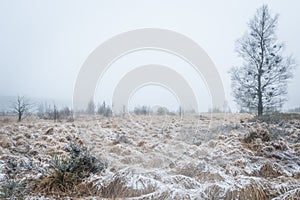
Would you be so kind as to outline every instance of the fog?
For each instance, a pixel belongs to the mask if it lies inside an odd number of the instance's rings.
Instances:
[[[41,1],[8,1],[0,0],[0,98],[19,94],[38,99],[48,99],[71,105],[76,78],[84,62],[93,50],[110,38],[124,32],[142,28],[156,28],[172,30],[188,37],[198,43],[206,52],[217,68],[222,79],[227,100],[232,110],[237,110],[231,95],[229,69],[242,63],[234,50],[235,41],[243,35],[247,29],[247,24],[260,6],[264,3],[268,4],[272,13],[280,13],[277,35],[279,40],[286,43],[286,55],[292,54],[298,64],[300,60],[299,38],[300,29],[298,24],[300,20],[300,2],[295,0],[285,2],[277,0],[262,1],[258,0],[245,2],[232,0],[223,2],[219,1],[155,1],[58,1],[47,0]],[[154,63],[167,65],[175,69],[186,78],[194,90],[201,88],[202,93],[195,93],[198,100],[200,111],[207,111],[211,104],[209,93],[201,77],[195,78],[188,65],[172,55],[150,51],[145,51],[140,53],[133,53],[113,64],[108,72],[98,84],[94,100],[98,102],[106,101],[110,103],[112,93],[121,76],[135,67],[144,64]],[[163,92],[161,88],[151,87],[145,88],[136,92],[131,101],[131,108],[144,102],[151,104],[162,104],[171,109],[177,109],[176,101],[168,91]],[[284,106],[284,110],[300,106],[300,95],[298,87],[300,82],[300,70],[298,67],[294,72],[294,78],[290,81],[288,91],[288,100]]]

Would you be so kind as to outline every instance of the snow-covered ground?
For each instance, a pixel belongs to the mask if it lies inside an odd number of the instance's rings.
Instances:
[[[132,116],[107,118],[98,116],[82,117],[77,119],[73,122],[57,122],[38,120],[29,120],[19,123],[15,123],[8,120],[0,122],[0,177],[2,186],[5,182],[6,164],[13,159],[18,163],[19,170],[16,179],[26,179],[34,180],[42,176],[49,170],[49,164],[55,155],[62,156],[68,156],[64,148],[72,141],[87,147],[96,158],[107,164],[106,170],[89,176],[85,181],[91,183],[99,189],[99,194],[96,198],[163,199],[294,199],[300,196],[300,120],[284,120],[277,124],[269,124],[252,120],[252,116],[244,114],[234,114],[230,115],[214,114],[213,116],[207,115],[191,115],[181,118],[177,116]],[[252,132],[257,133],[259,137],[250,142],[246,143],[243,138]],[[26,199],[44,199],[45,194],[29,194]],[[271,135],[270,141],[264,141],[263,137],[259,138],[261,133]],[[62,197],[52,197],[48,196],[49,199],[61,199]]]

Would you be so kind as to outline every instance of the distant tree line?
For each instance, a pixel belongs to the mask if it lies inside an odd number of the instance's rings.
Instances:
[[[112,109],[109,105],[108,106],[104,100],[103,103],[98,105],[98,107],[96,107],[96,105],[94,101],[92,100],[90,100],[87,107],[86,112],[86,113],[91,115],[94,114],[98,114],[103,116],[108,117],[112,116]]]
[[[112,109],[105,101],[97,106],[93,100],[90,100],[85,111],[86,114],[90,114],[91,115],[96,114],[108,117],[112,116]],[[154,110],[150,110],[152,109],[148,106],[145,105],[141,106],[135,106],[132,112],[137,115],[146,115],[150,114],[163,115],[176,115],[176,113],[174,112],[169,111],[166,107],[160,106],[162,107],[158,107]],[[123,115],[125,114],[125,110],[127,109],[123,108]],[[183,112],[184,111],[180,108],[181,110],[179,111]]]
[[[53,102],[52,104],[49,104],[45,102],[46,103],[40,103],[38,106],[37,112],[37,116],[41,119],[58,121],[61,120],[74,121],[73,110],[71,109],[67,106],[64,107],[59,109],[57,105]]]
[[[24,96],[17,96],[15,100],[11,104],[9,111],[4,111],[0,113],[2,115],[6,115],[15,114],[19,122],[23,120],[27,116],[32,115],[37,117],[40,119],[58,121],[66,120],[69,121],[74,121],[74,112],[69,106],[60,107],[53,101],[52,103],[46,102],[42,102],[36,103],[28,97]],[[147,115],[151,114],[158,115],[178,115],[182,117],[185,113],[196,113],[193,110],[189,111],[185,111],[180,105],[177,111],[171,111],[167,108],[163,106],[157,106],[151,109],[151,106],[142,105],[144,106],[138,106],[134,108],[131,112],[137,115]],[[113,116],[112,107],[104,101],[96,106],[94,100],[90,100],[87,105],[86,109],[80,111],[76,111],[77,114],[97,115],[101,115],[107,117]],[[123,106],[123,112],[122,116],[126,115],[126,108],[127,107]],[[213,110],[216,111],[216,109]]]
[[[145,106],[139,106],[134,108],[133,113],[137,115],[146,115],[150,114],[150,107],[148,107],[144,105]]]
[[[17,116],[17,121],[20,122],[25,118],[30,115],[34,115],[41,119],[48,120],[60,121],[61,120],[74,121],[74,112],[69,106],[60,107],[54,102],[50,103],[46,102],[37,103],[33,102],[29,97],[23,96],[18,95],[14,101],[12,101],[9,110],[0,112],[1,115],[8,115],[12,114]],[[77,113],[84,114],[89,114],[87,115],[96,114],[102,115],[108,117],[112,116],[112,111],[111,107],[104,102],[97,107],[92,99],[88,104],[86,110],[80,111]]]
[[[7,115],[7,114],[11,113],[16,115],[17,117],[17,121],[20,122],[25,118],[30,115],[35,115],[41,119],[58,121],[61,120],[73,121],[74,120],[73,115],[73,110],[70,108],[66,106],[62,108],[58,108],[57,104],[54,102],[51,104],[46,103],[48,102],[42,103],[36,103],[29,98],[25,96],[22,96],[18,95],[15,100],[15,101],[11,102],[10,109],[6,112],[2,113]]]
[[[176,115],[176,113],[176,112],[169,111],[169,109],[163,106],[160,106],[154,109],[151,109],[150,106],[148,106],[142,105],[144,106],[140,106],[134,107],[133,113],[137,115],[147,115],[151,114],[160,115]],[[177,112],[177,113],[178,115],[179,113],[180,117],[183,112],[182,108],[180,106]]]
[[[298,108],[289,109],[288,112],[295,113],[293,112],[297,113],[300,113],[300,107],[296,107]]]

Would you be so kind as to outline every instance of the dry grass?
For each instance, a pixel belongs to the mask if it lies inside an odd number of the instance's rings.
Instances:
[[[260,139],[265,142],[270,141],[270,134],[267,130],[263,129],[258,129],[254,131],[252,131],[244,137],[244,142],[249,143],[250,143],[257,139]]]
[[[250,123],[243,117],[243,124],[235,114],[232,119],[227,118],[224,122],[226,126],[217,126],[208,131],[205,125],[210,121],[206,119],[198,121],[199,117],[188,117],[181,121],[173,116],[166,119],[163,127],[161,118],[154,116],[150,124],[148,119],[139,117],[135,120],[125,118],[104,118],[98,121],[82,119],[73,123],[36,122],[7,124],[0,129],[0,156],[4,164],[13,154],[20,166],[15,182],[27,177],[31,188],[29,195],[35,199],[43,196],[52,199],[163,199],[267,199],[275,198],[280,199],[294,199],[299,196],[300,177],[299,168],[300,145],[285,139],[285,135],[281,134],[282,138],[268,140],[268,131],[271,135],[275,132],[267,127],[276,128],[280,134],[287,124],[295,135],[299,133],[298,122],[284,122],[282,126],[255,121]],[[109,169],[98,173],[93,164],[100,157],[109,163]],[[89,152],[84,153],[78,145],[70,145],[69,141],[78,142],[94,149]],[[242,139],[247,132],[249,137],[247,143]],[[199,132],[195,132],[193,128],[199,123]],[[193,142],[203,140],[198,146]],[[202,137],[211,133],[211,137]],[[10,145],[5,144],[4,137]],[[55,165],[55,155],[58,159]],[[209,143],[204,140],[210,138]],[[171,133],[165,135],[170,129]]]
[[[267,194],[266,186],[264,186],[260,184],[253,181],[252,183],[240,189],[239,188],[237,189],[227,191],[225,195],[225,199],[228,200],[236,199],[243,200],[249,200],[247,199],[256,200],[269,199],[272,197]]]
[[[78,174],[74,173],[66,172],[63,173],[56,171],[51,174],[51,175],[35,180],[31,183],[33,186],[31,190],[31,193],[40,195],[41,194],[50,197],[74,197],[81,198],[79,197],[98,196],[100,195],[98,188],[90,182],[84,181]]]
[[[48,176],[43,177],[35,181],[34,185],[32,189],[32,192],[38,194],[42,194],[48,196],[59,196],[57,195],[64,196],[73,195],[73,193],[75,193],[76,186],[82,181],[78,174],[74,173],[66,172],[62,172],[57,170]]]
[[[279,196],[280,197],[273,199],[276,200],[278,199],[283,200],[295,200],[300,198],[300,188],[296,188],[296,189],[291,190],[285,193],[284,194]]]
[[[90,155],[88,150],[75,143],[71,143],[66,149],[70,153],[70,157],[66,158],[55,156],[50,164],[53,170],[47,175],[45,175],[37,179],[32,180],[31,183],[33,186],[31,192],[35,194],[42,194],[46,196],[52,196],[56,197],[63,196],[82,197],[100,194],[97,188],[93,184],[85,181],[85,178],[89,177],[91,173],[95,173],[103,171],[107,166],[96,159],[96,158]]]
[[[281,122],[283,120],[287,121],[294,120],[300,120],[300,114],[296,113],[275,113],[271,114],[267,114],[262,116],[255,117],[254,120],[259,120],[257,121],[263,122],[277,124]]]
[[[107,198],[114,198],[112,199],[118,198],[122,198],[139,197],[139,196],[147,194],[152,193],[155,191],[156,191],[156,187],[143,184],[143,183],[141,180],[140,183],[144,186],[143,189],[132,189],[134,188],[128,186],[126,181],[122,178],[124,177],[116,176],[115,176],[111,182],[107,185],[102,187],[100,192],[102,197]]]

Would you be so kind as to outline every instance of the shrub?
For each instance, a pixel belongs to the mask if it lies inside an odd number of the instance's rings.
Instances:
[[[5,168],[5,178],[1,181],[0,198],[3,199],[23,199],[24,196],[29,192],[29,188],[27,183],[27,179],[19,180],[18,180],[17,176],[20,170],[18,164],[18,162],[13,158],[11,158],[7,160]]]
[[[0,198],[3,199],[23,199],[26,194],[28,193],[27,180],[19,180],[11,179],[7,178],[9,179],[5,179],[0,190]]]
[[[92,173],[96,173],[101,172],[107,168],[106,164],[100,161],[90,154],[90,152],[85,148],[76,143],[71,143],[65,147],[65,151],[69,152],[69,158],[65,158],[54,156],[49,166],[54,170],[46,176],[44,176],[40,179],[35,186],[34,191],[36,193],[41,193],[47,195],[58,195],[65,196],[69,195],[82,197],[81,196],[95,195],[99,191],[89,183],[84,183],[84,179],[88,177]],[[84,190],[80,193],[78,193],[78,188],[86,188],[89,187],[89,190]]]
[[[69,152],[71,157],[68,161],[68,166],[67,171],[69,171],[73,173],[97,173],[105,170],[106,166],[106,164],[100,161],[90,154],[86,147],[82,147],[78,144],[76,143],[72,143],[65,147],[65,151]]]
[[[253,142],[254,141],[259,138],[263,141],[265,142],[270,141],[270,134],[267,130],[263,129],[258,129],[254,131],[252,131],[244,137],[244,142],[249,143]]]

